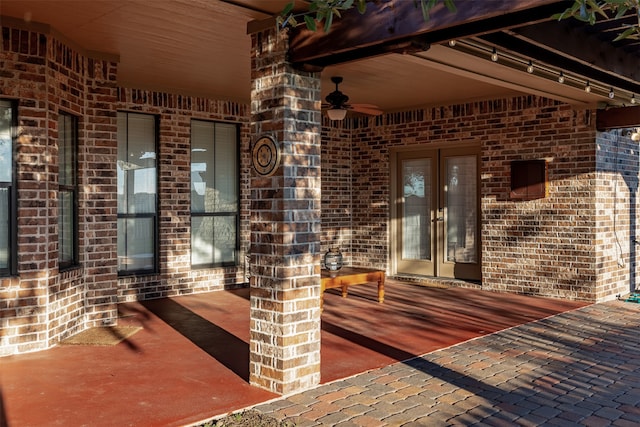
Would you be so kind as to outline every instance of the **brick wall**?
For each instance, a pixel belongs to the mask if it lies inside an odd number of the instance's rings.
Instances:
[[[596,301],[608,299],[617,294],[623,295],[637,288],[638,268],[636,260],[638,247],[634,240],[638,234],[638,176],[639,160],[638,143],[631,140],[629,129],[598,133],[597,140],[596,170],[594,184],[596,190],[595,211],[595,229],[597,246],[594,252],[597,276],[593,293]]]
[[[47,241],[48,268],[42,271],[48,271],[49,280],[48,289],[49,301],[47,302],[49,335],[48,345],[53,345],[59,340],[84,328],[85,315],[83,270],[78,268],[58,274],[57,268],[58,256],[57,226],[58,214],[56,196],[58,180],[58,118],[61,110],[78,117],[79,135],[83,132],[82,128],[86,122],[84,118],[87,113],[85,95],[86,79],[85,74],[87,63],[84,57],[53,38],[48,37],[46,65],[47,84],[45,89],[48,94],[47,113],[47,125],[44,129],[48,129],[47,144],[42,146],[43,153],[48,159],[43,161],[48,170],[47,184],[50,191],[42,199],[47,205],[47,229],[42,235]],[[21,246],[20,251],[31,251],[31,249]],[[23,112],[19,111],[19,116],[23,117]],[[22,162],[18,167],[25,167]]]
[[[53,36],[22,29],[4,27],[2,35],[0,97],[18,100],[20,127],[16,150],[18,187],[18,276],[0,279],[0,356],[43,349],[76,332],[94,325],[111,324],[117,322],[117,305],[119,301],[143,299],[215,290],[242,285],[247,282],[248,268],[243,251],[239,267],[190,270],[190,122],[192,118],[240,123],[241,199],[241,246],[244,252],[249,246],[249,125],[247,106],[231,102],[215,101],[202,98],[120,88],[116,86],[117,63],[109,58],[94,58],[68,46]],[[156,275],[121,278],[117,277],[117,109],[155,114],[160,116],[159,172],[160,176],[160,272]],[[57,201],[58,169],[57,131],[59,114],[61,110],[78,116],[79,242],[79,267],[62,272],[58,271]]]
[[[593,300],[593,282],[596,275],[594,253],[595,231],[593,174],[596,152],[595,148],[594,111],[574,111],[568,106],[541,98],[526,97],[512,100],[488,119],[493,125],[483,145],[483,173],[487,177],[483,182],[483,287],[493,290],[571,299]],[[548,197],[529,201],[510,200],[510,161],[546,158],[548,165]]]
[[[48,336],[48,320],[49,282],[47,249],[48,205],[46,201],[49,173],[45,160],[47,156],[47,120],[46,63],[47,39],[38,34],[27,31],[2,27],[1,71],[0,92],[4,98],[17,99],[20,116],[16,154],[16,158],[23,163],[16,171],[18,182],[19,213],[18,228],[20,232],[18,246],[27,250],[18,256],[18,270],[22,273],[20,278],[5,278],[0,281],[0,354],[8,354],[45,348]]]
[[[352,250],[352,200],[354,196],[351,185],[352,177],[351,165],[352,157],[350,129],[342,127],[346,122],[331,122],[325,117],[323,122],[321,156],[322,161],[321,176],[322,209],[321,216],[322,227],[321,248],[321,254],[325,254],[331,247],[338,247],[343,255],[344,265],[354,264],[351,258]]]
[[[339,199],[344,192],[352,192],[352,212],[342,221],[333,220],[323,208],[323,239],[340,232],[351,221],[350,262],[354,265],[388,268],[390,193],[390,148],[420,146],[454,147],[458,144],[477,143],[481,148],[482,238],[482,288],[492,290],[591,301],[610,299],[634,289],[637,271],[635,259],[636,247],[632,242],[637,230],[636,210],[637,206],[638,148],[623,132],[602,134],[596,139],[595,110],[579,110],[552,100],[534,96],[519,97],[394,113],[374,118],[356,118],[339,125],[342,129],[325,130],[323,154],[328,153],[329,147],[351,146],[351,186],[336,187],[324,182],[341,169],[341,158],[323,157],[323,200]],[[510,170],[511,160],[547,159],[548,163],[549,194],[546,198],[528,201],[510,200]]]
[[[106,60],[87,58],[85,64],[85,93],[86,115],[80,118],[78,165],[79,172],[79,257],[84,285],[84,308],[86,312],[86,327],[116,323],[118,297],[117,290],[117,176],[115,167],[117,159],[117,118],[116,104],[117,96],[117,63],[113,60]]]
[[[16,146],[18,217],[18,273],[16,277],[0,279],[0,332],[0,355],[19,353],[46,348],[63,338],[96,322],[112,322],[116,315],[115,270],[109,268],[111,249],[93,258],[90,252],[102,250],[109,229],[108,194],[115,193],[115,180],[112,189],[96,186],[96,180],[101,180],[101,171],[108,162],[103,157],[92,163],[91,158],[98,157],[104,138],[100,123],[106,120],[112,126],[111,134],[115,135],[114,97],[116,65],[108,60],[91,59],[65,45],[54,37],[25,29],[2,27],[2,39],[0,97],[18,100],[19,135]],[[79,116],[79,148],[80,184],[85,190],[79,199],[81,251],[79,267],[58,274],[57,203],[58,168],[57,131],[60,110]],[[101,220],[98,225],[86,225],[94,219]],[[89,200],[93,197],[100,201],[92,205]],[[98,236],[100,227],[105,231]]]

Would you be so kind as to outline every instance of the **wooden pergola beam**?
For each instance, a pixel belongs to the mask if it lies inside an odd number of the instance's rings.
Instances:
[[[625,107],[613,108],[602,110],[598,110],[596,116],[596,127],[598,131],[604,131],[612,129],[618,129],[640,127],[640,107],[636,106],[631,107]]]
[[[567,21],[553,22],[541,23],[533,27],[521,27],[514,32],[526,40],[534,41],[538,46],[545,46],[546,50],[562,53],[592,67],[608,70],[617,74],[622,78],[633,81],[640,81],[640,69],[637,56],[625,53],[624,49],[613,49],[611,44],[598,38],[598,32],[593,32],[585,38],[585,33],[578,30]]]
[[[295,65],[302,68],[320,69],[326,66],[371,56],[388,53],[397,49],[404,52],[408,49],[423,50],[431,44],[438,43],[451,39],[479,35],[551,19],[552,14],[565,10],[567,4],[561,0],[494,0],[490,1],[456,0],[457,13],[451,13],[441,2],[431,10],[429,20],[425,21],[420,10],[413,1],[403,0],[381,0],[367,5],[367,11],[362,15],[355,9],[344,12],[341,18],[334,23],[329,34],[322,31],[310,31],[301,26],[293,29],[290,39],[289,60]]]

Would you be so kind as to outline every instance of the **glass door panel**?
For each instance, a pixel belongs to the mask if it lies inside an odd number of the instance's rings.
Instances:
[[[429,156],[414,158],[410,156],[401,156],[399,162],[398,193],[400,197],[398,225],[399,223],[398,237],[399,247],[396,252],[399,271],[406,274],[433,274],[433,246],[432,242],[433,232],[433,208],[434,204],[433,185],[435,180],[434,167],[434,158]]]
[[[479,213],[478,208],[478,155],[468,150],[441,150],[441,171],[442,217],[443,221],[438,269],[440,276],[469,279],[480,279],[478,224]]]
[[[446,253],[446,260],[452,262],[477,262],[476,239],[475,235],[477,214],[477,188],[475,180],[476,172],[476,161],[475,156],[461,156],[445,159],[445,166],[447,175],[445,191],[446,196],[445,203],[445,213],[446,233],[445,237]]]
[[[420,159],[416,160],[407,160],[403,162],[403,196],[404,200],[403,209],[403,259],[426,260],[431,260],[431,231],[429,214],[431,210],[430,197],[425,196],[431,194],[430,159]]]

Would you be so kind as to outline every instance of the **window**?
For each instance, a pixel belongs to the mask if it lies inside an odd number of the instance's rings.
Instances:
[[[5,276],[15,274],[17,269],[16,264],[16,212],[13,152],[15,133],[17,126],[17,109],[14,103],[6,100],[0,100],[0,275]]]
[[[233,124],[193,120],[191,126],[191,245],[192,267],[231,266],[236,265],[239,246],[239,201],[238,190],[239,186],[238,163],[238,128]]]
[[[61,113],[59,117],[58,128],[59,185],[58,224],[59,246],[59,268],[64,269],[77,265],[77,243],[78,239],[77,226],[77,118],[68,114]]]
[[[157,236],[158,232],[157,209],[157,181],[158,177],[156,159],[157,135],[157,122],[155,116],[144,114],[118,112],[118,157],[117,164],[118,228],[117,248],[118,256],[118,271],[121,275],[141,273],[157,272]]]

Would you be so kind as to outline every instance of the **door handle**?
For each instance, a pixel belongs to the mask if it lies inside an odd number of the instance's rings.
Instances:
[[[438,217],[432,220],[434,222],[442,222],[444,221],[444,217],[440,216],[441,217]]]

